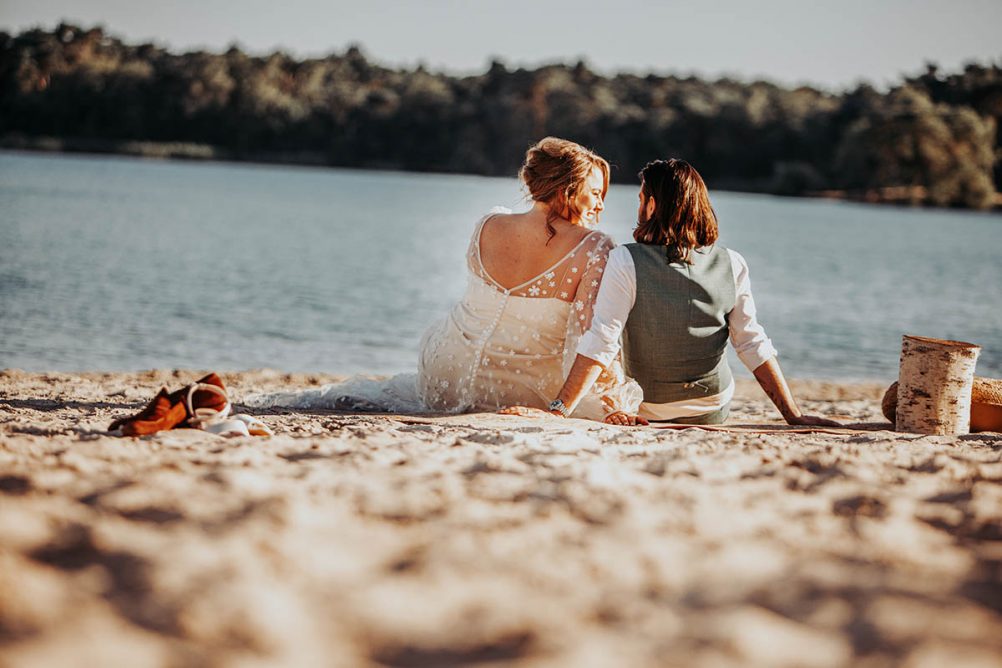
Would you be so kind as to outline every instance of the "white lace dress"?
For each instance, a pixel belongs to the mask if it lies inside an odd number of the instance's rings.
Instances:
[[[557,395],[574,361],[578,339],[588,330],[601,276],[614,243],[609,236],[594,230],[550,268],[522,284],[506,290],[484,268],[480,254],[480,236],[484,223],[494,214],[511,212],[498,206],[478,222],[467,252],[468,278],[466,293],[442,321],[432,326],[421,339],[418,374],[403,374],[382,380],[357,377],[318,389],[247,397],[245,403],[254,406],[282,406],[298,408],[344,408],[356,403],[399,412],[456,412],[494,410],[515,404],[545,409]],[[637,411],[643,394],[635,380],[625,378],[619,358],[609,365],[576,409],[573,416],[599,420],[614,410]]]
[[[609,252],[615,245],[609,236],[594,230],[555,264],[530,280],[506,290],[487,273],[480,256],[480,235],[485,222],[495,213],[508,213],[508,209],[496,208],[478,223],[467,253],[468,279],[466,293],[443,321],[429,329],[422,340],[417,383],[420,397],[429,408],[440,411],[495,410],[512,404],[544,408],[556,397],[575,358],[577,342],[590,325],[593,306]],[[643,395],[637,383],[625,379],[617,360],[581,402],[574,416],[601,419],[612,410],[636,410]]]

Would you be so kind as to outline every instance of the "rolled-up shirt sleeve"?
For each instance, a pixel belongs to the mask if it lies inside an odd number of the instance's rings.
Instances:
[[[620,348],[620,337],[636,297],[636,274],[632,257],[627,247],[619,246],[612,250],[605,268],[597,296],[590,328],[581,338],[578,344],[577,353],[596,361],[606,367],[612,362]]]
[[[757,368],[777,355],[777,351],[761,325],[757,322],[755,302],[752,296],[748,265],[744,258],[738,253],[728,248],[735,280],[736,296],[736,305],[729,315],[728,322],[730,340],[743,364],[752,372]]]

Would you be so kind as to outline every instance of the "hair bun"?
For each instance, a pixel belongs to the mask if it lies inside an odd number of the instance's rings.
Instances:
[[[519,172],[519,177],[526,187],[533,201],[545,203],[549,206],[548,225],[552,235],[555,231],[549,224],[558,217],[572,219],[579,218],[582,212],[574,210],[573,201],[595,166],[600,169],[604,178],[603,197],[609,182],[609,163],[593,152],[574,142],[548,135],[527,150],[525,161]]]

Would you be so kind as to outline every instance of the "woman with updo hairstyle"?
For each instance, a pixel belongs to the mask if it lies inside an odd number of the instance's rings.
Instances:
[[[551,237],[557,233],[552,224],[554,220],[579,221],[585,227],[592,227],[598,223],[597,215],[602,209],[609,182],[609,165],[603,158],[573,142],[551,137],[547,137],[529,149],[519,175],[533,202],[540,203],[546,206],[546,228]],[[594,220],[589,215],[593,212],[587,206],[587,202],[579,202],[578,198],[582,193],[589,177],[596,169],[601,175],[602,182],[600,199],[596,204]]]
[[[448,412],[494,410],[515,406],[546,410],[555,398],[574,359],[577,341],[590,325],[592,309],[609,252],[616,244],[605,234],[596,230],[609,184],[609,165],[601,156],[573,142],[548,136],[529,148],[519,175],[532,203],[529,210],[516,213],[501,207],[494,208],[476,224],[467,252],[468,282],[466,293],[443,320],[430,328],[422,339],[417,382],[418,393],[424,404],[433,410]],[[624,378],[621,367],[613,362],[578,405],[574,416],[599,420],[616,411],[635,411],[642,397],[638,385]]]

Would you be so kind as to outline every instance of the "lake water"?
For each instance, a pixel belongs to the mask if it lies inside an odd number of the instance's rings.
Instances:
[[[477,219],[495,204],[520,209],[524,201],[516,179],[210,163],[158,162],[127,158],[0,153],[0,366],[39,370],[128,370],[158,367],[230,370],[265,367],[294,371],[394,373],[414,369],[419,337],[462,293],[465,282],[464,252]],[[760,319],[779,350],[784,370],[792,377],[889,380],[896,377],[902,333],[967,340],[984,346],[977,372],[1002,378],[1002,215],[911,209],[717,192],[711,195],[721,223],[722,242],[748,259]],[[635,220],[636,186],[613,186],[600,227],[625,243]]]

